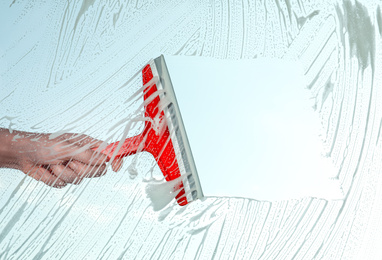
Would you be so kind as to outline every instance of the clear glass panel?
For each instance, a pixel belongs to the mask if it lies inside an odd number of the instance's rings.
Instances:
[[[163,209],[155,211],[146,193],[146,186],[158,183],[156,196],[168,192],[161,173],[152,155],[141,153],[125,158],[121,171],[114,173],[109,162],[107,175],[97,178],[86,178],[78,185],[69,184],[60,189],[49,186],[17,170],[1,167],[0,195],[0,259],[331,259],[379,259],[382,254],[380,249],[381,179],[381,134],[382,118],[380,80],[379,75],[382,19],[379,3],[375,1],[356,2],[346,1],[276,1],[221,1],[107,2],[2,2],[0,10],[0,127],[12,132],[53,133],[53,139],[65,133],[80,133],[111,143],[141,133],[145,120],[144,115],[141,68],[151,59],[163,54],[203,65],[203,57],[228,66],[272,59],[285,64],[297,64],[302,82],[296,93],[291,91],[296,84],[286,80],[285,94],[272,96],[283,102],[297,104],[306,100],[314,108],[304,108],[309,118],[318,118],[316,130],[322,146],[319,158],[329,163],[334,172],[319,171],[328,182],[318,184],[318,192],[327,187],[339,192],[340,196],[325,196],[311,192],[312,185],[304,194],[269,197],[280,189],[293,184],[292,176],[276,170],[261,186],[268,194],[245,198],[223,197],[207,197],[180,208],[174,199],[166,202]],[[204,140],[205,145],[218,149],[204,151],[196,139],[211,131],[205,118],[215,110],[207,109],[200,118],[193,119],[187,107],[203,108],[205,93],[187,96],[190,87],[175,85],[176,77],[183,72],[174,68],[174,87],[179,96],[179,107],[184,110],[184,118],[197,164],[199,158],[201,182],[206,174],[205,157],[213,159],[225,149],[214,138]],[[225,84],[216,93],[217,98],[229,98],[221,93],[232,92],[232,103],[227,104],[226,109],[235,120],[234,127],[245,121],[234,114],[249,98],[238,95],[233,84]],[[282,72],[290,76],[291,67],[281,67],[279,72],[274,71],[268,78],[283,79]],[[240,134],[222,127],[221,139],[231,139]],[[251,183],[261,182],[254,170],[245,174]],[[227,83],[234,73],[222,73],[215,81]],[[246,171],[257,163],[254,155],[243,164]],[[278,125],[266,132],[269,138],[276,138]],[[215,179],[217,183],[227,182],[234,174]],[[280,152],[275,155],[274,165],[285,159]],[[305,163],[301,149],[300,154],[289,158]],[[237,162],[221,159],[217,169],[226,163],[230,166]],[[247,80],[255,82],[259,66]],[[185,81],[190,82],[199,75],[189,74]],[[215,86],[204,86],[209,95]],[[269,102],[258,108],[271,109]],[[225,118],[213,117],[218,123]],[[293,188],[305,187],[303,182]],[[269,72],[269,64],[263,67]],[[238,153],[235,147],[230,153]]]

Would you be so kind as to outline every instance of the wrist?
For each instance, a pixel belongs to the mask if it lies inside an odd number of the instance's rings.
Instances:
[[[21,132],[17,131],[12,131],[12,133],[7,129],[0,128],[0,168],[8,168],[21,169],[21,164],[20,162],[21,154],[19,154],[19,151],[16,139],[20,136]]]

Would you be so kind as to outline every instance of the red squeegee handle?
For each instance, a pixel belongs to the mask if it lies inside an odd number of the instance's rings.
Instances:
[[[120,158],[131,155],[137,153],[137,152],[140,147],[143,152],[145,150],[144,143],[142,140],[143,139],[142,135],[138,135],[130,138],[128,138],[121,144],[121,148],[120,146],[120,142],[119,141],[109,144],[106,148],[101,151],[101,153],[107,156],[107,161],[111,160],[112,157],[116,158]],[[93,150],[97,150],[99,148],[93,148]],[[117,150],[117,153],[114,152]]]
[[[132,155],[140,151],[145,151],[150,152],[154,156],[157,163],[163,175],[167,181],[170,181],[180,177],[178,162],[174,160],[173,146],[170,140],[165,147],[160,147],[153,142],[146,146],[146,142],[143,141],[144,137],[142,132],[142,134],[126,139],[119,149],[120,142],[115,142],[110,144],[104,149],[100,152],[107,156],[107,161],[111,160],[112,157],[117,158],[122,158],[126,156]],[[188,204],[187,198],[185,196],[185,191],[183,188],[183,183],[181,183],[179,187],[182,190],[177,194],[176,199],[180,206],[184,206]],[[151,130],[148,135],[148,136],[152,135]],[[159,155],[157,151],[163,151]],[[165,134],[168,133],[168,129],[166,129]],[[93,150],[97,150],[99,148],[93,148]],[[116,153],[114,152],[118,149]]]
[[[122,145],[118,141],[107,146],[101,153],[107,155],[109,161],[114,155],[114,158],[120,158],[144,151],[151,153],[154,157],[167,182],[179,178],[181,175],[173,144],[170,137],[170,132],[168,126],[166,126],[160,135],[154,130],[150,121],[145,121],[145,126],[143,132],[139,135],[126,139]],[[149,103],[145,105],[145,117],[150,117],[153,122],[155,118],[164,119],[164,112],[159,110],[160,97],[157,94],[157,88],[155,83],[152,84],[144,89],[144,100],[146,101],[152,99]],[[149,83],[153,78],[153,74],[149,64],[144,67],[142,71],[143,85],[149,84]],[[178,204],[183,206],[188,204],[182,182],[180,186],[181,190],[176,197]],[[165,122],[165,120],[160,120],[161,122]],[[98,148],[94,148],[95,151]]]

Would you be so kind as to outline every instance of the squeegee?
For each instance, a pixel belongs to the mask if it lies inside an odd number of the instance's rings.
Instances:
[[[144,90],[143,90],[145,114],[145,125],[142,133],[136,136],[128,138],[121,144],[117,142],[109,144],[101,153],[107,155],[109,160],[113,157],[120,158],[142,152],[148,152],[153,155],[166,181],[180,180],[179,189],[176,199],[178,204],[183,206],[203,196],[202,190],[186,132],[179,109],[170,77],[163,55],[147,63],[142,70],[142,75]]]

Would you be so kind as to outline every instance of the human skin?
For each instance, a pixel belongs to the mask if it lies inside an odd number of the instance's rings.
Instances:
[[[107,156],[99,152],[96,148],[102,146],[104,142],[93,138],[86,135],[65,133],[58,136],[54,136],[50,134],[23,132],[14,130],[11,132],[7,129],[0,128],[0,168],[11,168],[20,170],[29,176],[50,186],[57,188],[61,188],[70,183],[75,184],[79,184],[84,178],[97,177],[104,175],[106,172],[106,164]],[[113,171],[118,171],[121,167],[122,159],[117,159],[111,162]]]

